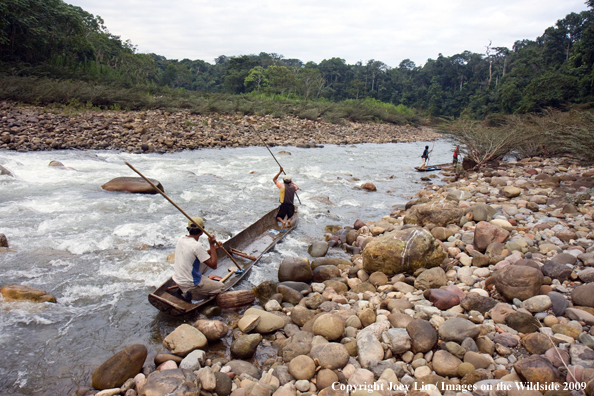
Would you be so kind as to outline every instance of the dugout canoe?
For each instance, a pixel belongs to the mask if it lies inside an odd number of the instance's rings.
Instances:
[[[424,167],[420,166],[421,167],[414,167],[415,170],[419,172],[423,172],[436,171],[441,170],[441,167],[439,166],[428,166]]]
[[[255,261],[233,254],[234,259],[244,268],[243,274],[232,274],[225,282],[224,292],[230,289],[247,275],[253,266],[258,263],[262,256],[271,249],[291,231],[295,228],[298,222],[297,209],[291,227],[282,232],[276,217],[279,208],[275,208],[251,225],[222,244],[229,253],[232,248],[256,257]],[[176,285],[171,277],[154,292],[149,294],[148,299],[151,304],[161,311],[174,316],[184,315],[195,311],[216,298],[216,296],[206,299],[189,303],[180,298]],[[217,270],[210,270],[202,276],[216,275],[222,278],[229,273],[228,268],[235,267],[235,265],[220,248],[217,252],[218,260]]]

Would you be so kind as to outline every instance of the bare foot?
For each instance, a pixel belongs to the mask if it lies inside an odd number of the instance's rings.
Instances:
[[[286,223],[285,222],[281,220],[282,225],[281,228],[285,228],[286,227]]]
[[[291,227],[291,220],[288,220],[287,225],[287,227]]]

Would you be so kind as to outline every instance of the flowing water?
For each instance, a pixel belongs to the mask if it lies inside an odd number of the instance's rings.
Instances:
[[[164,154],[137,155],[108,151],[0,152],[0,164],[14,173],[15,177],[0,176],[0,232],[7,236],[12,251],[0,254],[0,286],[14,283],[38,287],[56,295],[59,304],[0,303],[0,394],[45,395],[70,395],[80,386],[89,386],[92,371],[113,354],[128,345],[139,343],[147,345],[150,356],[163,351],[161,340],[178,325],[196,318],[169,318],[147,303],[147,295],[172,275],[172,265],[165,260],[174,250],[177,239],[185,232],[186,219],[161,196],[107,192],[101,189],[102,184],[117,176],[136,176],[123,162],[128,161],[144,174],[161,182],[167,194],[190,215],[206,218],[206,228],[221,240],[227,239],[252,223],[278,204],[278,192],[271,180],[278,168],[265,147],[218,149]],[[414,172],[425,142],[402,144],[369,144],[306,149],[292,147],[272,148],[273,152],[288,151],[293,154],[276,156],[300,188],[300,222],[298,227],[260,261],[238,288],[245,288],[276,277],[278,265],[284,256],[307,256],[307,247],[312,241],[320,239],[326,224],[352,225],[356,219],[378,220],[406,201],[421,188],[416,182],[425,174]],[[437,143],[430,163],[442,163],[451,161],[452,146],[444,142]],[[367,181],[373,182],[379,191],[371,193],[353,188]],[[48,167],[50,160],[56,160],[75,170]],[[328,255],[343,256],[342,250],[332,249]]]

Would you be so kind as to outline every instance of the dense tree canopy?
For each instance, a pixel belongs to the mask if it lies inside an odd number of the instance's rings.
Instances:
[[[588,0],[589,11],[568,14],[534,40],[518,40],[511,49],[485,44],[485,53],[481,54],[466,51],[447,57],[441,54],[420,66],[406,58],[396,68],[374,59],[349,65],[341,58],[327,58],[318,64],[294,59],[285,59],[282,55],[263,52],[257,55],[219,56],[212,64],[201,60],[170,60],[155,54],[137,54],[133,45],[108,32],[101,18],[60,0],[1,0],[0,5],[0,61],[4,70],[14,74],[33,74],[130,86],[139,85],[155,85],[211,93],[220,92],[234,94],[277,95],[287,98],[333,101],[371,99],[415,109],[422,114],[445,117],[464,116],[482,118],[493,113],[504,114],[538,112],[549,107],[563,108],[594,102],[594,2]]]

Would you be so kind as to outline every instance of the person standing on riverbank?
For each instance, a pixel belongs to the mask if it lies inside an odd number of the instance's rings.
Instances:
[[[458,158],[460,153],[460,149],[459,146],[457,146],[454,151],[453,156],[453,165],[457,165],[458,163]]]
[[[426,162],[428,161],[430,153],[433,151],[431,150],[429,150],[429,146],[425,146],[425,148],[421,157],[423,160],[422,168],[426,166]]]
[[[213,235],[208,238],[210,247],[208,253],[199,242],[199,238],[203,234],[204,222],[202,218],[198,217],[194,217],[188,223],[187,229],[189,234],[181,237],[176,246],[173,279],[179,288],[181,296],[185,301],[200,300],[219,293],[224,285],[220,282],[214,281],[209,279],[203,275],[209,268],[216,269],[218,264],[217,249],[217,242]],[[196,222],[200,227],[196,226]]]
[[[285,175],[282,183],[277,179],[283,171],[282,166],[278,173],[273,177],[273,181],[279,190],[280,194],[279,200],[281,204],[276,218],[282,223],[282,227],[290,227],[292,219],[295,213],[295,208],[294,201],[295,193],[299,188],[292,180],[291,176]],[[287,221],[284,220],[285,216],[287,217]]]

